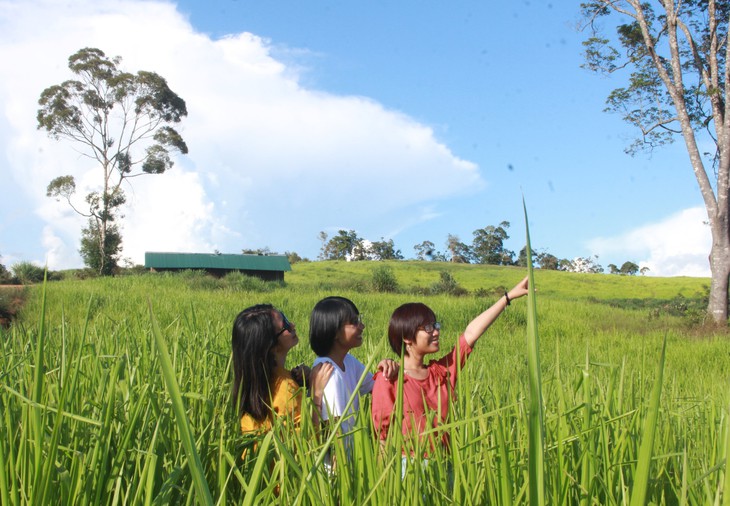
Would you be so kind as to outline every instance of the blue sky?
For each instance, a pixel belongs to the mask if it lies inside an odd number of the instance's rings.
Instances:
[[[124,257],[142,264],[145,251],[239,252],[243,248],[267,247],[315,259],[320,248],[319,233],[351,228],[367,240],[391,239],[407,258],[414,255],[413,245],[429,239],[442,251],[449,233],[470,244],[473,230],[510,221],[508,248],[518,252],[526,240],[521,198],[526,199],[533,248],[564,258],[596,255],[603,266],[631,261],[650,268],[649,274],[707,276],[710,236],[702,201],[682,143],[632,158],[622,152],[636,133],[616,116],[602,112],[608,91],[622,84],[620,75],[608,79],[581,69],[581,42],[586,36],[577,30],[580,2],[488,2],[344,1],[337,2],[220,0],[167,2],[120,0],[79,1],[0,0],[0,52],[6,62],[0,76],[0,145],[3,155],[0,206],[0,254],[4,265],[26,259],[58,269],[82,266],[77,251],[82,219],[45,195],[45,185],[55,176],[71,172],[88,190],[98,184],[96,170],[66,143],[53,141],[34,128],[38,95],[46,87],[71,77],[65,63],[69,55],[88,45],[122,57],[123,69],[157,71],[188,103],[189,116],[180,127],[191,151],[167,175],[135,179],[124,221]]]

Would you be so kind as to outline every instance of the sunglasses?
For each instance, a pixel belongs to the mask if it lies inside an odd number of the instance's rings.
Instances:
[[[427,333],[431,334],[432,333],[436,330],[440,330],[441,326],[442,325],[438,322],[434,322],[434,323],[421,326],[417,327],[417,329],[419,329],[423,330]]]
[[[362,316],[363,315],[358,314],[358,315],[352,318],[349,323],[352,325],[357,326],[364,323]]]
[[[284,314],[283,312],[279,312],[282,318],[282,328],[279,332],[275,334],[275,338],[277,338],[286,331],[293,333],[294,329],[294,324],[291,323]]]

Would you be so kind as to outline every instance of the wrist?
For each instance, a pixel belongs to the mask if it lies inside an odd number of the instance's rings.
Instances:
[[[506,292],[505,290],[504,295],[506,302],[506,306],[509,306],[511,303],[511,299],[507,291]]]

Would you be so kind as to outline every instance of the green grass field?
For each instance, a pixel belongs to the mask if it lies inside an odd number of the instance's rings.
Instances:
[[[249,305],[267,301],[281,308],[298,327],[301,343],[289,355],[289,366],[314,360],[307,341],[308,315],[317,300],[332,293],[349,297],[358,305],[366,323],[365,344],[353,354],[366,364],[393,355],[384,339],[391,310],[404,302],[423,301],[433,308],[442,324],[442,351],[452,345],[469,320],[525,275],[525,269],[408,261],[390,263],[400,290],[391,294],[371,291],[374,262],[319,262],[295,264],[284,285],[263,283],[238,276],[220,281],[189,273],[51,282],[31,289],[19,317],[9,330],[0,330],[3,352],[0,364],[0,504],[165,504],[169,503],[324,504],[527,504],[537,482],[530,482],[530,434],[536,430],[529,414],[527,307],[523,299],[510,306],[479,342],[460,379],[449,427],[452,434],[452,452],[434,454],[426,466],[416,458],[402,480],[400,442],[395,437],[381,453],[371,431],[367,401],[359,419],[349,460],[337,436],[316,438],[307,422],[295,433],[280,424],[244,462],[240,457],[246,444],[230,405],[230,329],[235,314]],[[725,464],[727,454],[730,360],[727,335],[700,324],[709,279],[585,275],[539,270],[535,274],[544,437],[542,491],[548,504],[622,504],[637,500],[643,468],[648,466],[645,502],[655,504],[730,504]],[[430,290],[445,269],[469,295],[434,295]],[[339,457],[336,472],[328,475],[321,464],[327,448]],[[651,454],[644,448],[653,428]],[[666,338],[666,360],[660,360]]]

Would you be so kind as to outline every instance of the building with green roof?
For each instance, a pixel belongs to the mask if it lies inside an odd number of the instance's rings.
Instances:
[[[284,272],[292,270],[287,257],[283,255],[227,254],[152,252],[145,252],[145,267],[155,272],[189,270],[203,270],[216,277],[221,277],[230,272],[236,271],[268,281],[284,281]]]

